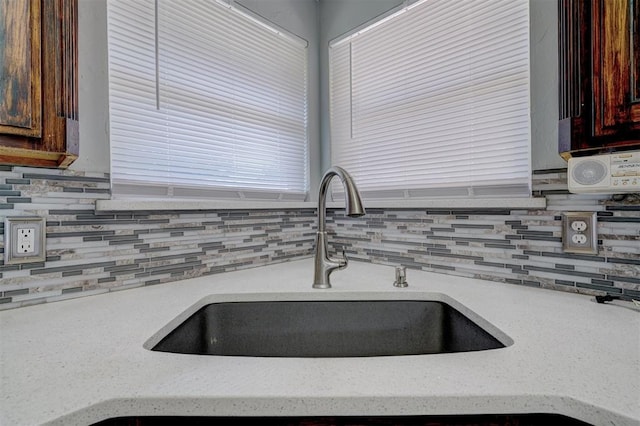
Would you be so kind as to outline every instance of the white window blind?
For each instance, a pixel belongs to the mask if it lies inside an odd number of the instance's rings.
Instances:
[[[233,2],[205,0],[108,0],[108,17],[111,175],[114,196],[148,195],[155,196],[248,198],[293,200],[304,199],[308,190],[307,128],[307,45],[305,41],[270,24]]]
[[[347,169],[354,177],[365,198],[383,198],[530,196],[529,6],[527,0],[428,0],[417,2],[351,35],[330,43],[330,105],[332,162]]]

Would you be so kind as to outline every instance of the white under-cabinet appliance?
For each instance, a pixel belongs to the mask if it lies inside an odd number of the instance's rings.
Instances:
[[[610,154],[572,158],[568,159],[568,190],[573,193],[594,193],[613,194],[635,192],[640,192],[640,151],[629,151]]]

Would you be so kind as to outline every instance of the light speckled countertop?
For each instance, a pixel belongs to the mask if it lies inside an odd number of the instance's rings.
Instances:
[[[0,312],[0,425],[85,425],[112,417],[142,415],[247,416],[326,415],[379,415],[543,413],[561,414],[598,425],[640,425],[640,313],[622,306],[595,304],[592,297],[424,272],[408,271],[409,288],[393,288],[394,271],[391,267],[352,262],[346,270],[332,273],[333,290],[311,290],[312,260],[304,260],[154,286]],[[216,294],[226,300],[257,298],[284,300],[294,298],[359,298],[369,292],[376,297],[451,298],[512,339],[514,344],[502,349],[465,353],[412,356],[361,358],[262,358],[183,355],[149,351],[143,348],[145,341],[202,298]]]

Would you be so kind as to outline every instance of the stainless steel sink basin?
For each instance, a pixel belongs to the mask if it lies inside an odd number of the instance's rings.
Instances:
[[[258,301],[211,303],[201,307],[149,348],[154,351],[188,354],[234,356],[271,357],[364,357],[432,354],[477,351],[502,348],[506,345],[453,307],[443,301],[420,300],[296,300],[292,301]]]

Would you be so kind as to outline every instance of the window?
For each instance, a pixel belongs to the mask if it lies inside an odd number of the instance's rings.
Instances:
[[[303,200],[308,192],[307,123],[307,43],[258,17],[232,1],[108,0],[108,19],[111,171],[113,192],[116,197],[139,196],[196,198],[201,196],[231,198]]]
[[[414,3],[352,34],[334,41],[330,44],[330,106],[332,163],[349,169],[365,198],[374,199],[394,198],[530,196],[529,17],[528,0],[481,0],[461,2],[446,0],[422,0]]]

